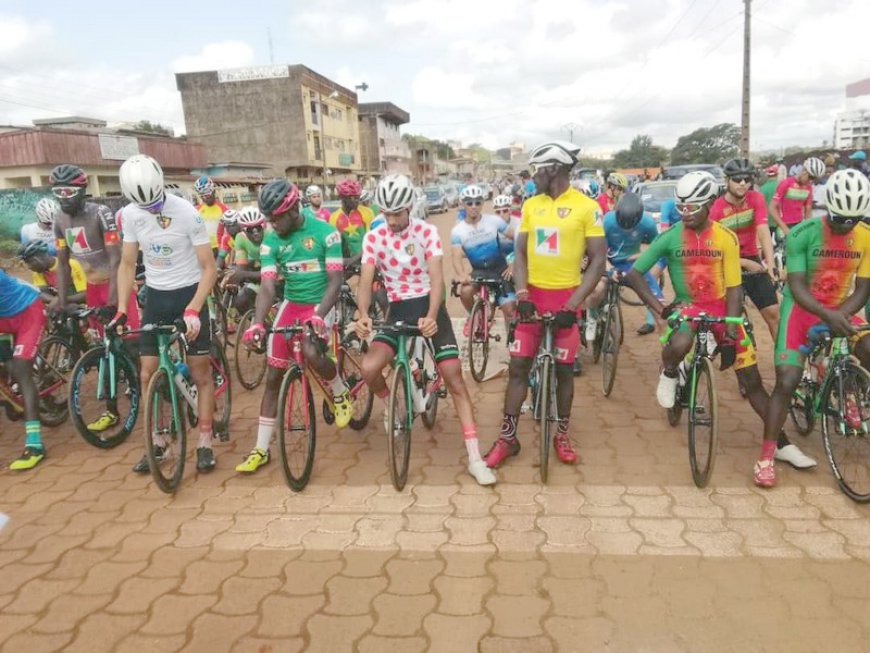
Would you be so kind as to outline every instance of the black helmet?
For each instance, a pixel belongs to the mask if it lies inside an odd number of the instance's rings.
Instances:
[[[18,250],[18,257],[26,261],[26,260],[48,252],[48,246],[46,242],[39,240],[34,240],[20,246]]]
[[[53,169],[50,176],[50,183],[54,186],[79,186],[84,187],[88,185],[88,178],[85,172],[78,166],[71,164],[60,164]]]
[[[625,192],[618,201],[616,207],[616,221],[621,228],[628,230],[635,228],[640,221],[643,215],[644,207],[640,198],[637,194],[630,192]]]
[[[723,173],[725,177],[729,177],[743,175],[749,175],[754,179],[756,172],[755,166],[747,158],[735,158],[726,162],[723,167]]]
[[[264,215],[269,216],[276,214],[281,214],[289,210],[295,204],[299,201],[300,197],[299,191],[295,184],[291,183],[285,179],[278,179],[268,183],[260,189],[258,197],[258,205],[260,210]]]

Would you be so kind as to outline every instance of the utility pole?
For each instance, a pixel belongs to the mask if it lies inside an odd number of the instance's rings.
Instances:
[[[569,140],[573,145],[573,139],[574,131],[579,127],[575,123],[570,122],[562,126],[562,129],[568,131],[569,135]]]
[[[744,0],[745,7],[744,16],[744,48],[743,71],[742,104],[742,113],[740,147],[743,158],[749,158],[750,152],[750,124],[751,60],[751,0]]]
[[[272,36],[270,27],[267,27],[267,35],[270,64],[274,65],[274,56]]]

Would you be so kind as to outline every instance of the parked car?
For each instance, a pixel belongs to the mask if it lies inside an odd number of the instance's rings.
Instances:
[[[426,195],[422,188],[418,187],[414,188],[415,199],[410,211],[410,217],[415,219],[426,220],[428,217],[428,200]]]
[[[450,183],[446,183],[441,186],[447,196],[449,207],[455,207],[459,205],[460,199],[458,187],[454,184]]]
[[[676,180],[664,180],[660,181],[654,181],[642,182],[636,186],[635,192],[640,196],[643,203],[645,212],[649,213],[655,220],[658,225],[660,221],[661,206],[664,201],[674,199],[674,191],[676,187]]]
[[[427,200],[427,207],[430,212],[446,212],[449,208],[449,201],[446,193],[443,187],[439,186],[428,186],[423,189]]]
[[[698,170],[711,173],[717,181],[724,185],[724,175],[721,167],[714,164],[686,164],[666,167],[662,171],[662,180],[678,180],[687,173]]]

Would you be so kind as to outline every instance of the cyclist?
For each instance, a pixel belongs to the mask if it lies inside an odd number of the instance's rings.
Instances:
[[[336,187],[342,206],[330,216],[329,223],[340,232],[342,240],[342,249],[346,267],[358,265],[361,257],[363,238],[374,218],[370,208],[360,205],[361,186],[357,181],[346,179],[339,182]]]
[[[555,349],[559,423],[553,442],[557,457],[564,463],[573,463],[577,459],[568,434],[574,386],[573,365],[579,341],[577,319],[580,308],[597,283],[605,269],[606,247],[600,209],[595,202],[570,186],[569,173],[578,160],[579,146],[555,140],[542,145],[531,152],[529,162],[539,194],[525,202],[515,247],[514,280],[518,302],[517,311],[521,318],[531,318],[535,313],[553,312],[556,316]],[[501,434],[486,456],[487,465],[494,467],[521,450],[517,435],[517,420],[526,395],[531,366],[541,339],[541,327],[538,323],[521,323],[516,326],[513,340],[510,344],[509,378],[505,396]],[[585,252],[590,261],[585,275],[580,272]]]
[[[37,203],[35,208],[36,218],[36,222],[26,224],[22,226],[20,233],[20,241],[23,246],[33,241],[40,241],[45,242],[49,251],[52,255],[56,254],[53,224],[61,209],[58,203],[53,198],[42,198]]]
[[[719,191],[718,181],[705,171],[693,171],[682,177],[675,188],[677,206],[683,220],[658,237],[635,262],[626,279],[644,302],[664,319],[668,319],[677,309],[685,316],[696,316],[703,312],[712,317],[742,316],[742,296],[738,238],[732,231],[709,219],[710,208]],[[719,346],[721,371],[734,366],[738,380],[754,410],[763,420],[767,410],[769,398],[758,370],[756,352],[751,344],[741,344],[745,337],[742,326],[716,324],[712,329]],[[674,406],[680,364],[693,347],[692,324],[684,323],[671,336],[662,352],[662,369],[656,393],[659,405],[666,409]],[[676,296],[675,302],[664,307],[642,280],[642,275],[656,264],[660,257],[665,257]],[[816,462],[802,453],[796,445],[791,444],[782,432],[778,431],[772,438],[770,454],[771,458],[781,449],[780,457],[787,458],[795,467],[806,468],[814,466]],[[765,467],[756,464],[753,475],[757,484],[766,475]]]
[[[870,209],[870,181],[858,170],[842,170],[833,173],[828,181],[826,193],[827,216],[808,219],[793,229],[786,242],[788,261],[788,277],[783,299],[775,349],[776,381],[766,415],[764,431],[765,443],[758,464],[762,472],[755,480],[761,487],[772,487],[775,483],[774,461],[768,443],[776,437],[784,425],[791,398],[801,379],[805,356],[799,349],[806,343],[809,329],[819,323],[826,323],[835,334],[852,336],[854,353],[866,369],[870,369],[870,340],[863,337],[869,332],[856,332],[853,326],[863,322],[855,315],[865,304],[870,294],[870,228],[861,221]]]
[[[18,251],[18,256],[32,272],[32,284],[39,290],[42,301],[48,303],[53,302],[57,295],[57,258],[50,252],[46,243],[40,240],[35,240],[21,246]],[[71,278],[73,287],[66,301],[73,303],[85,303],[86,279],[83,270],[76,260],[70,260]]]
[[[285,279],[284,297],[274,321],[274,327],[290,326],[299,320],[312,326],[317,336],[302,338],[302,351],[306,365],[320,376],[332,390],[335,409],[335,423],[338,428],[346,427],[352,416],[352,406],[347,388],[333,361],[325,353],[324,341],[328,336],[325,321],[337,300],[343,277],[340,234],[332,227],[316,218],[302,216],[299,189],[285,179],[268,182],[259,192],[258,207],[274,227],[264,236],[261,248],[261,287],[257,299],[253,324],[243,335],[244,343],[251,345],[263,340],[266,334],[264,322],[273,302],[279,273]],[[283,376],[290,364],[290,345],[283,334],[271,334],[268,339],[266,385],[262,399],[255,446],[242,463],[235,468],[237,472],[252,473],[270,461],[270,447],[277,411],[277,396]]]
[[[305,196],[309,204],[302,209],[302,212],[305,217],[313,217],[328,223],[330,219],[330,214],[329,210],[322,206],[323,197],[321,188],[316,185],[311,185],[306,188]]]
[[[234,240],[234,264],[226,278],[226,283],[240,285],[240,289],[235,298],[235,307],[239,314],[243,314],[253,306],[260,288],[260,247],[264,239],[265,219],[257,206],[245,207],[239,214],[237,224],[241,229]]]
[[[523,201],[527,200],[532,197],[537,193],[537,187],[528,170],[523,170],[520,172],[522,196]]]
[[[217,263],[218,269],[223,269],[232,264],[236,237],[239,233],[241,229],[238,222],[239,218],[239,213],[232,209],[228,209],[223,215],[221,219],[222,231],[222,236],[218,246]]]
[[[389,307],[386,320],[389,324],[404,323],[418,326],[423,336],[431,339],[439,372],[454,401],[469,459],[468,471],[480,485],[492,485],[497,480],[481,458],[471,399],[463,379],[458,348],[450,320],[444,305],[443,252],[437,229],[421,220],[410,218],[409,212],[414,200],[414,191],[410,179],[403,175],[394,174],[384,177],[379,184],[376,194],[377,202],[384,213],[386,222],[365,236],[360,278],[358,304],[361,317],[354,328],[361,340],[371,336],[373,323],[369,315],[372,297],[371,286],[376,271],[380,272],[389,297]],[[372,393],[385,401],[390,395],[382,373],[395,356],[397,343],[390,334],[376,334],[362,362],[362,374]],[[415,410],[421,413],[424,408],[415,394],[414,399]]]
[[[725,193],[714,201],[710,209],[709,219],[720,223],[732,230],[738,236],[744,293],[750,298],[767,325],[772,337],[775,338],[779,317],[778,301],[772,278],[776,273],[773,245],[767,223],[767,211],[763,195],[752,188],[756,173],[754,165],[746,158],[735,158],[726,162],[722,168],[726,184]],[[760,243],[763,260],[759,257],[758,242]]]
[[[165,192],[163,172],[157,161],[146,155],[135,155],[125,161],[118,172],[121,190],[130,203],[123,208],[124,241],[121,264],[118,270],[119,299],[118,312],[106,328],[114,328],[125,323],[130,310],[135,310],[135,299],[128,299],[133,288],[137,256],[140,249],[144,254],[146,299],[142,322],[148,324],[167,324],[183,318],[186,329],[187,362],[197,394],[199,436],[196,449],[197,471],[209,472],[216,466],[212,445],[215,390],[209,360],[211,341],[209,314],[206,301],[217,277],[215,261],[211,250],[208,232],[202,217],[192,205],[180,197]],[[156,336],[143,335],[140,339],[141,387],[144,391],[159,362]],[[134,472],[146,474],[149,470],[147,454],[133,468]],[[165,445],[155,434],[154,441],[158,459],[164,454]]]
[[[812,207],[812,181],[824,174],[825,168],[824,164],[819,158],[811,157],[805,160],[795,176],[786,177],[778,185],[769,206],[769,213],[773,220],[784,235],[788,235],[790,228],[809,217]]]
[[[221,223],[221,219],[228,207],[217,199],[214,182],[207,175],[201,175],[194,184],[194,190],[199,199],[200,203],[196,208],[205,223],[209,235],[211,247],[216,257],[218,247],[222,239],[223,233],[223,227]]]
[[[375,216],[379,214],[380,210],[377,204],[373,202],[374,198],[374,195],[372,191],[367,189],[362,189],[360,196],[360,206],[363,206],[369,209]]]
[[[602,215],[614,210],[619,199],[626,191],[628,186],[628,180],[622,173],[614,172],[607,176],[605,183],[604,192],[598,195],[597,200],[601,209]]]
[[[502,281],[496,299],[507,321],[512,317],[515,301],[508,264],[501,246],[501,236],[505,237],[512,242],[513,233],[508,224],[501,218],[491,214],[482,214],[483,192],[477,185],[467,185],[461,194],[461,199],[466,209],[466,218],[454,226],[451,232],[452,258],[454,278],[461,280],[460,299],[468,314],[471,310],[475,295],[478,289],[464,269],[463,258],[467,259],[474,275]],[[463,331],[464,336],[469,337],[469,320],[466,319]]]
[[[502,194],[495,197],[493,201],[493,207],[494,213],[504,221],[508,227],[508,231],[500,234],[499,239],[500,248],[506,259],[509,265],[513,262],[514,241],[520,222],[520,217],[515,217],[511,215],[512,200],[510,196]]]

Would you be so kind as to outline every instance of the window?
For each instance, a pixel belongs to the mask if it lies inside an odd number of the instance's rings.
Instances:
[[[310,103],[311,116],[311,120],[312,124],[317,125],[318,123],[317,104],[313,99]]]
[[[335,109],[333,116],[334,120],[342,120],[343,117],[342,112],[340,109]]]

